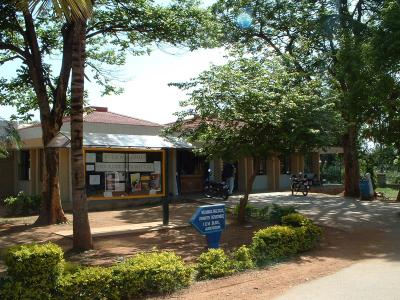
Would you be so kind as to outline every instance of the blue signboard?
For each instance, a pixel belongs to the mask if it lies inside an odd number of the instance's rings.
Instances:
[[[191,218],[189,222],[201,235],[206,235],[208,246],[210,248],[218,248],[221,234],[225,227],[225,218],[226,220],[225,205],[223,204],[217,204],[215,205],[207,205],[199,207],[196,211]]]

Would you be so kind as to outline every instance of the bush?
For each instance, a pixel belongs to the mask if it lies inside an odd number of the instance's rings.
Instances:
[[[234,262],[225,254],[224,250],[220,249],[209,249],[208,251],[201,254],[197,260],[197,278],[201,280],[217,278],[233,274],[235,270]]]
[[[311,249],[315,247],[319,242],[322,235],[322,229],[316,225],[309,219],[303,215],[298,213],[295,213],[282,217],[282,223],[285,225],[294,227],[296,232],[299,244],[299,251],[306,251]]]
[[[245,213],[246,217],[254,217],[257,212],[258,209],[255,207],[249,204],[247,204],[245,208]],[[233,213],[236,217],[239,213],[240,204],[236,204],[233,211]]]
[[[5,257],[5,262],[7,266],[7,274],[9,277],[1,292],[1,299],[48,299],[53,292],[63,272],[63,251],[59,246],[50,243],[40,245],[36,244],[19,246],[13,247],[8,250]]]
[[[269,222],[273,224],[281,224],[281,218],[285,216],[294,213],[296,213],[296,210],[294,206],[282,206],[275,204],[273,204],[269,214],[270,214],[269,218]]]
[[[14,196],[8,197],[3,200],[5,207],[9,209],[12,215],[27,215],[35,213],[38,213],[41,203],[41,197],[37,195],[31,195],[31,196],[24,194],[25,193],[21,191],[16,195],[18,196]]]
[[[243,245],[240,247],[232,253],[232,257],[235,269],[238,271],[243,271],[245,270],[254,268],[255,266],[252,255],[250,250],[247,246]]]
[[[267,205],[261,208],[257,208],[253,206],[248,204],[246,207],[246,217],[253,217],[261,220],[269,224],[281,224],[281,219],[282,217],[292,213],[296,213],[295,206],[282,206],[277,204]],[[234,215],[238,215],[239,207],[238,203],[233,210]]]
[[[306,226],[313,223],[312,222],[312,221],[303,215],[299,213],[292,213],[282,217],[282,225],[296,227]]]
[[[112,269],[112,274],[114,278],[115,285],[119,288],[122,298],[130,298],[145,294],[156,293],[170,293],[176,290],[186,287],[190,284],[193,272],[192,268],[185,265],[181,257],[172,252],[165,251],[161,252],[156,251],[149,253],[141,253],[119,264]]]
[[[311,222],[310,223],[304,226],[298,227],[295,228],[296,233],[299,243],[299,251],[302,251],[301,252],[310,250],[316,246],[319,242],[321,238],[322,234],[322,229],[316,225]]]
[[[111,268],[93,267],[86,267],[76,271],[75,273],[67,274],[60,282],[57,289],[57,299],[80,299],[84,300],[99,299],[119,299],[119,292],[113,280]]]
[[[280,226],[276,225],[278,226],[273,226],[262,229],[255,233],[252,240],[251,249],[253,255],[255,260],[258,265],[262,265],[282,259],[290,256],[296,254],[299,249],[299,244],[296,232],[293,228],[286,226]]]

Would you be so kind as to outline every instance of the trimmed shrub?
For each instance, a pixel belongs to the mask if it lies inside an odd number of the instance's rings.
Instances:
[[[269,214],[269,222],[273,224],[281,224],[281,221],[282,217],[293,213],[296,213],[296,210],[294,206],[282,206],[275,204],[273,204]]]
[[[296,232],[293,228],[286,226],[280,226],[276,225],[262,229],[255,233],[252,240],[251,249],[255,260],[258,265],[263,265],[270,262],[274,262],[278,260],[286,258],[297,253],[299,249],[299,244]]]
[[[316,246],[319,242],[321,238],[322,234],[322,229],[310,221],[310,223],[304,226],[293,228],[295,229],[299,244],[299,251],[301,252],[310,250]]]
[[[37,244],[18,246],[10,248],[7,252],[5,258],[5,262],[7,266],[7,274],[9,277],[7,281],[4,285],[1,294],[1,299],[48,299],[54,290],[63,272],[63,250],[58,246],[51,243],[45,244]]]
[[[223,249],[209,249],[208,251],[201,254],[197,260],[197,278],[201,280],[217,278],[226,276],[235,273],[235,268],[234,263],[225,253]]]
[[[313,224],[312,221],[303,215],[299,213],[292,213],[288,215],[282,217],[282,225],[296,227],[306,226],[310,224]]]
[[[250,250],[247,246],[243,245],[237,249],[232,253],[232,257],[235,269],[238,271],[243,271],[245,270],[254,268],[255,266],[252,255]]]
[[[87,267],[80,269],[74,273],[68,274],[62,278],[57,289],[57,299],[80,299],[84,300],[99,299],[119,299],[119,292],[113,280],[111,268],[95,267]]]
[[[247,204],[245,208],[245,213],[246,217],[254,217],[257,213],[257,208],[249,204]],[[236,217],[239,213],[240,204],[236,204],[233,210],[233,213]]]
[[[41,203],[41,197],[37,195],[27,195],[21,190],[16,196],[12,196],[8,197],[3,200],[5,207],[10,211],[12,215],[27,215],[31,214],[38,213]]]
[[[120,291],[122,298],[128,298],[137,297],[144,294],[159,293],[170,293],[174,291],[188,286],[192,280],[193,269],[185,265],[181,257],[172,252],[163,251],[161,252],[156,251],[148,253],[140,253],[129,259],[115,266],[112,270],[114,283]]]

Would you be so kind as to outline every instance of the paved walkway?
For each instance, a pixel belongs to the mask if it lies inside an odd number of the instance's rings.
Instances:
[[[312,193],[307,196],[297,195],[293,196],[288,192],[278,192],[274,193],[263,193],[250,195],[249,203],[257,207],[262,207],[268,204],[293,205],[299,211],[310,217],[318,223],[325,225],[352,231],[360,229],[385,229],[392,230],[397,228],[400,229],[400,203],[386,203],[379,201],[361,201],[332,195],[320,194],[314,194]],[[239,203],[240,195],[230,196],[225,203],[231,207]]]
[[[382,258],[365,259],[334,274],[294,287],[277,299],[282,300],[302,300],[306,299],[331,300],[341,299],[362,300],[400,299],[400,290],[399,286],[400,274],[400,203],[385,203],[377,201],[366,202],[336,196],[317,194],[311,194],[307,197],[301,196],[292,196],[287,193],[271,193],[267,194],[255,194],[250,196],[249,203],[255,206],[260,207],[270,203],[275,203],[283,205],[294,205],[296,209],[314,219],[317,223],[338,228],[352,232],[374,230],[383,231],[387,245],[386,252],[382,254]],[[240,196],[233,196],[228,200],[227,206],[235,206],[239,201]]]

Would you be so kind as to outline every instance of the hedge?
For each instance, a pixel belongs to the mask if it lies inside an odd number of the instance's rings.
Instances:
[[[62,300],[79,299],[84,300],[99,299],[120,299],[119,291],[115,283],[112,275],[112,271],[110,268],[96,267],[85,267],[76,271],[75,273],[67,274],[61,279],[57,288],[56,298]]]
[[[268,263],[277,261],[288,257],[293,255],[297,253],[299,249],[299,244],[296,232],[292,227],[275,225],[275,226],[268,227],[260,230],[255,233],[252,240],[251,249],[256,262],[259,265],[263,265]]]
[[[38,245],[36,244],[12,247],[8,250],[5,257],[5,261],[7,268],[7,273],[8,277],[0,293],[1,299],[50,299],[62,275],[64,262],[62,249],[58,246],[51,243]]]
[[[256,232],[249,247],[243,245],[230,254],[226,254],[223,249],[211,249],[199,255],[195,268],[185,264],[182,259],[173,252],[163,251],[156,251],[145,253],[140,253],[118,264],[108,268],[98,267],[81,267],[64,262],[62,249],[58,246],[50,243],[39,245],[29,245],[13,247],[8,250],[5,256],[5,260],[7,267],[7,277],[0,280],[0,299],[68,299],[135,299],[145,295],[153,294],[170,293],[190,285],[196,269],[196,277],[200,280],[217,278],[230,275],[234,273],[281,260],[300,252],[311,249],[316,246],[321,237],[322,230],[309,219],[300,214],[292,213],[282,217],[281,221],[284,226],[277,225],[265,228]]]
[[[114,267],[112,271],[113,279],[116,285],[120,291],[123,298],[129,298],[136,297],[140,295],[156,293],[170,293],[176,290],[189,286],[191,282],[193,271],[191,267],[185,265],[181,257],[172,252],[165,251],[161,252],[156,251],[148,253],[140,253]]]
[[[233,260],[230,259],[225,253],[223,249],[209,249],[208,251],[201,254],[197,260],[197,279],[201,280],[218,278],[230,275],[236,272]]]

